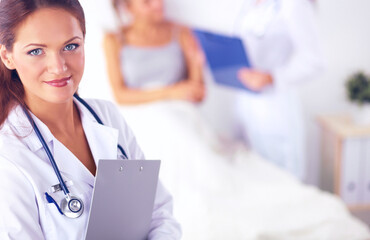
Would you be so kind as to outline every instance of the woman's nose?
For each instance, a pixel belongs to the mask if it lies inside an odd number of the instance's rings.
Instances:
[[[59,54],[54,54],[48,58],[48,72],[54,74],[59,74],[63,73],[67,71],[66,61],[65,61],[64,57]]]

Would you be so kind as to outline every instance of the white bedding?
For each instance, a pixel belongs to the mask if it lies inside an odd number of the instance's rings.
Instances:
[[[220,140],[199,115],[197,107],[189,103],[173,101],[175,102],[164,102],[128,107],[121,107],[121,111],[136,135],[138,141],[145,153],[147,159],[161,159],[162,163],[160,175],[161,179],[174,196],[174,207],[175,215],[181,223],[183,228],[183,235],[185,240],[207,239],[290,240],[354,240],[370,239],[370,234],[366,225],[351,216],[341,201],[336,197],[300,183],[292,176],[267,162],[238,143],[232,143]]]

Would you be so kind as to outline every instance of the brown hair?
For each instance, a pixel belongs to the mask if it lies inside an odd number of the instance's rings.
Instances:
[[[119,9],[118,11],[120,4],[125,4],[126,4],[126,5],[130,3],[130,0],[111,0],[113,7],[115,10],[118,15],[119,13]]]
[[[15,31],[17,27],[21,23],[31,14],[42,8],[61,8],[71,13],[79,21],[84,37],[86,32],[84,12],[78,0],[0,0],[0,45],[5,46],[8,51],[12,51],[13,45],[15,41]],[[16,70],[9,70],[0,59],[0,129],[12,108],[17,104],[24,104],[24,89]]]
[[[112,4],[115,9],[116,11],[119,5],[121,0],[112,0]]]

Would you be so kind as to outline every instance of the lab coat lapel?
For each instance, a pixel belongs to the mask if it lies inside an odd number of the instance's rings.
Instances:
[[[11,111],[8,117],[8,122],[11,126],[11,128],[14,132],[28,147],[33,153],[43,148],[41,142],[38,138],[31,124],[28,120],[21,106],[18,105],[16,108]],[[33,113],[29,112],[33,119],[41,134],[44,139],[45,143],[50,147],[50,143],[52,142],[53,136],[47,126],[36,117]]]
[[[98,161],[102,159],[117,159],[117,154],[118,134],[118,130],[107,126],[102,125],[96,122],[89,122],[84,124],[84,128],[85,134],[87,139],[97,167],[98,165]]]
[[[71,179],[79,179],[93,185],[94,181],[94,177],[72,153],[60,142],[53,136],[49,129],[44,123],[31,113],[30,113],[45,142],[48,146],[59,169],[65,181]],[[39,158],[51,165],[50,161],[47,156],[45,150],[31,125],[28,120],[21,107],[17,106],[11,113],[8,118],[16,133],[28,147],[32,152],[41,157]]]
[[[63,176],[67,178],[65,180],[72,179],[82,181],[87,183],[93,186],[94,182],[94,177],[75,155],[60,142],[56,139],[54,139],[53,142],[54,153],[54,157],[59,169]]]
[[[118,130],[117,129],[99,124],[87,109],[77,101],[74,103],[76,103],[79,109],[83,127],[91,151],[95,162],[97,166],[100,159],[117,159]],[[94,184],[94,177],[82,163],[60,142],[54,137],[46,125],[33,115],[32,116],[51,152],[54,158],[60,172],[67,178],[79,179],[92,185]],[[28,121],[21,107],[17,106],[10,114],[9,119],[17,134],[19,134],[32,152],[44,151],[41,142],[40,142]],[[45,155],[45,161],[49,162]]]
[[[117,159],[117,153],[118,137],[119,133],[117,129],[110,127],[106,125],[99,124],[87,108],[77,101],[75,101],[79,109],[85,134],[87,139],[96,164],[98,167],[98,161],[102,159]],[[104,122],[103,116],[99,117],[103,119],[103,124]],[[99,115],[98,111],[95,112]]]
[[[81,105],[76,101],[77,106],[78,106],[83,127],[87,140],[95,162],[97,167],[99,159],[117,159],[118,130],[110,127],[99,124],[85,107]],[[94,177],[82,163],[63,145],[55,139],[54,150],[55,158],[61,172],[65,173],[88,183],[93,187],[94,181]]]

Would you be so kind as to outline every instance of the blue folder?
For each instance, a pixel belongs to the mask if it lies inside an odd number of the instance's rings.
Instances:
[[[246,50],[240,38],[234,37],[230,37],[209,32],[200,30],[193,30],[193,31],[199,42],[206,56],[207,61],[210,67],[215,82],[227,86],[245,90],[252,91],[243,85],[237,77],[237,73],[241,68],[246,67],[251,68],[250,62],[248,58]]]

